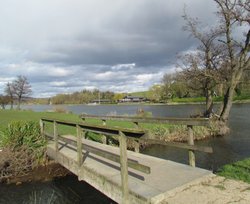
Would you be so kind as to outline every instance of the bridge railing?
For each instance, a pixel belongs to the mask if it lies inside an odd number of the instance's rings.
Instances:
[[[196,126],[210,126],[210,120],[207,118],[184,118],[162,117],[139,117],[117,116],[105,116],[89,115],[83,114],[79,117],[84,121],[86,121],[86,119],[95,119],[100,120],[103,122],[103,126],[106,126],[106,122],[109,120],[122,121],[130,122],[134,123],[136,128],[140,130],[140,123],[149,123],[166,124],[179,125],[183,125],[187,126],[188,132],[188,144],[173,142],[166,142],[153,139],[149,139],[145,140],[146,139],[141,138],[137,141],[146,142],[148,143],[146,144],[158,144],[175,147],[184,149],[188,149],[189,153],[189,164],[194,167],[195,165],[195,155],[194,151],[199,151],[208,153],[212,153],[213,151],[211,147],[207,147],[195,146],[194,144],[194,140],[193,127]],[[139,144],[135,142],[135,151],[139,152]]]

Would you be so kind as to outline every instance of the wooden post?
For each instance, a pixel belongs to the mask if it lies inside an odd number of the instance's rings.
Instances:
[[[40,132],[43,137],[45,134],[44,135],[45,131],[44,133],[45,125],[45,124],[41,118],[40,121]]]
[[[105,135],[101,135],[101,139],[103,144],[107,144],[107,136]]]
[[[54,124],[54,135],[55,149],[55,150],[57,154],[59,150],[58,145],[58,130],[57,123],[55,120],[53,124]]]
[[[138,153],[139,153],[140,149],[140,143],[138,141],[134,140],[133,144],[134,142],[134,151]]]
[[[106,126],[106,120],[102,120],[103,124],[103,126]]]
[[[136,128],[139,129],[140,127],[138,122],[133,122]]]
[[[125,135],[120,131],[119,134],[120,138],[119,136],[120,155],[120,158],[121,174],[122,193],[122,203],[124,204],[128,204],[129,202],[128,198],[129,196],[128,179],[128,172],[127,155],[127,139]]]
[[[80,126],[78,125],[76,125],[77,139],[77,162],[79,167],[81,166],[83,162],[83,158],[82,147],[83,147],[82,143],[82,130]],[[84,135],[86,133],[84,132],[83,132]]]
[[[190,125],[186,127],[188,127],[188,137],[189,135],[188,140],[188,144],[190,145],[194,145],[193,129],[193,126]],[[189,150],[189,165],[193,167],[195,167],[195,155],[193,150]]]
[[[107,137],[105,135],[101,135],[101,140],[103,144],[107,144]],[[106,120],[103,119],[102,121],[102,125],[105,126],[106,126]]]

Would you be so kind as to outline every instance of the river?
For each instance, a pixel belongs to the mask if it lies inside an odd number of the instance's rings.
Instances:
[[[78,182],[77,177],[71,176],[51,181],[53,182],[24,184],[19,186],[13,185],[0,185],[0,203],[17,204],[27,203],[44,204],[51,203],[55,204],[82,203],[115,203],[84,182]],[[203,141],[196,142],[196,144],[205,145],[209,145],[213,147],[214,153],[210,154],[196,153],[197,162],[197,166],[200,167],[215,171],[222,165],[246,158],[250,156],[250,104],[234,104],[230,115],[229,124],[231,131],[228,136],[213,138]],[[187,117],[191,114],[196,114],[204,111],[204,105],[98,105],[94,106],[88,105],[70,105],[62,107],[76,114],[87,113],[87,114],[104,115],[108,114],[117,115],[134,115],[138,109],[143,109],[144,111],[151,112],[154,117]],[[142,153],[187,164],[188,158],[187,151],[159,145],[155,145],[147,148],[142,151]],[[35,111],[41,111],[50,110],[54,108],[53,106],[43,105],[27,105],[22,107],[24,109],[31,109]]]

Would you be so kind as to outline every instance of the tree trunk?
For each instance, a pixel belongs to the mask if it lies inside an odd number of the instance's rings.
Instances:
[[[213,104],[212,91],[210,90],[206,90],[206,110],[204,116],[209,118],[210,117],[213,110]]]
[[[17,110],[20,110],[21,98],[18,98]]]
[[[234,93],[234,89],[232,86],[228,88],[226,94],[224,96],[223,106],[220,116],[220,120],[224,121],[225,123],[228,120],[230,112],[232,105],[233,97]]]
[[[235,69],[238,71],[233,74],[232,73],[232,78],[228,87],[225,95],[224,96],[223,107],[220,116],[220,120],[224,121],[225,123],[228,120],[229,116],[232,106],[233,100],[235,89],[240,80],[242,76],[243,70],[241,69]]]
[[[12,98],[10,103],[11,103],[10,109],[13,109],[13,103],[14,103]]]

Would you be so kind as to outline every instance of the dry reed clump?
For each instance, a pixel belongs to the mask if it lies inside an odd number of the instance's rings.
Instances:
[[[34,157],[32,153],[27,147],[23,146],[14,149],[10,147],[4,147],[0,153],[0,182],[4,182],[10,178],[15,177],[27,175],[28,172],[32,170],[36,162]]]

